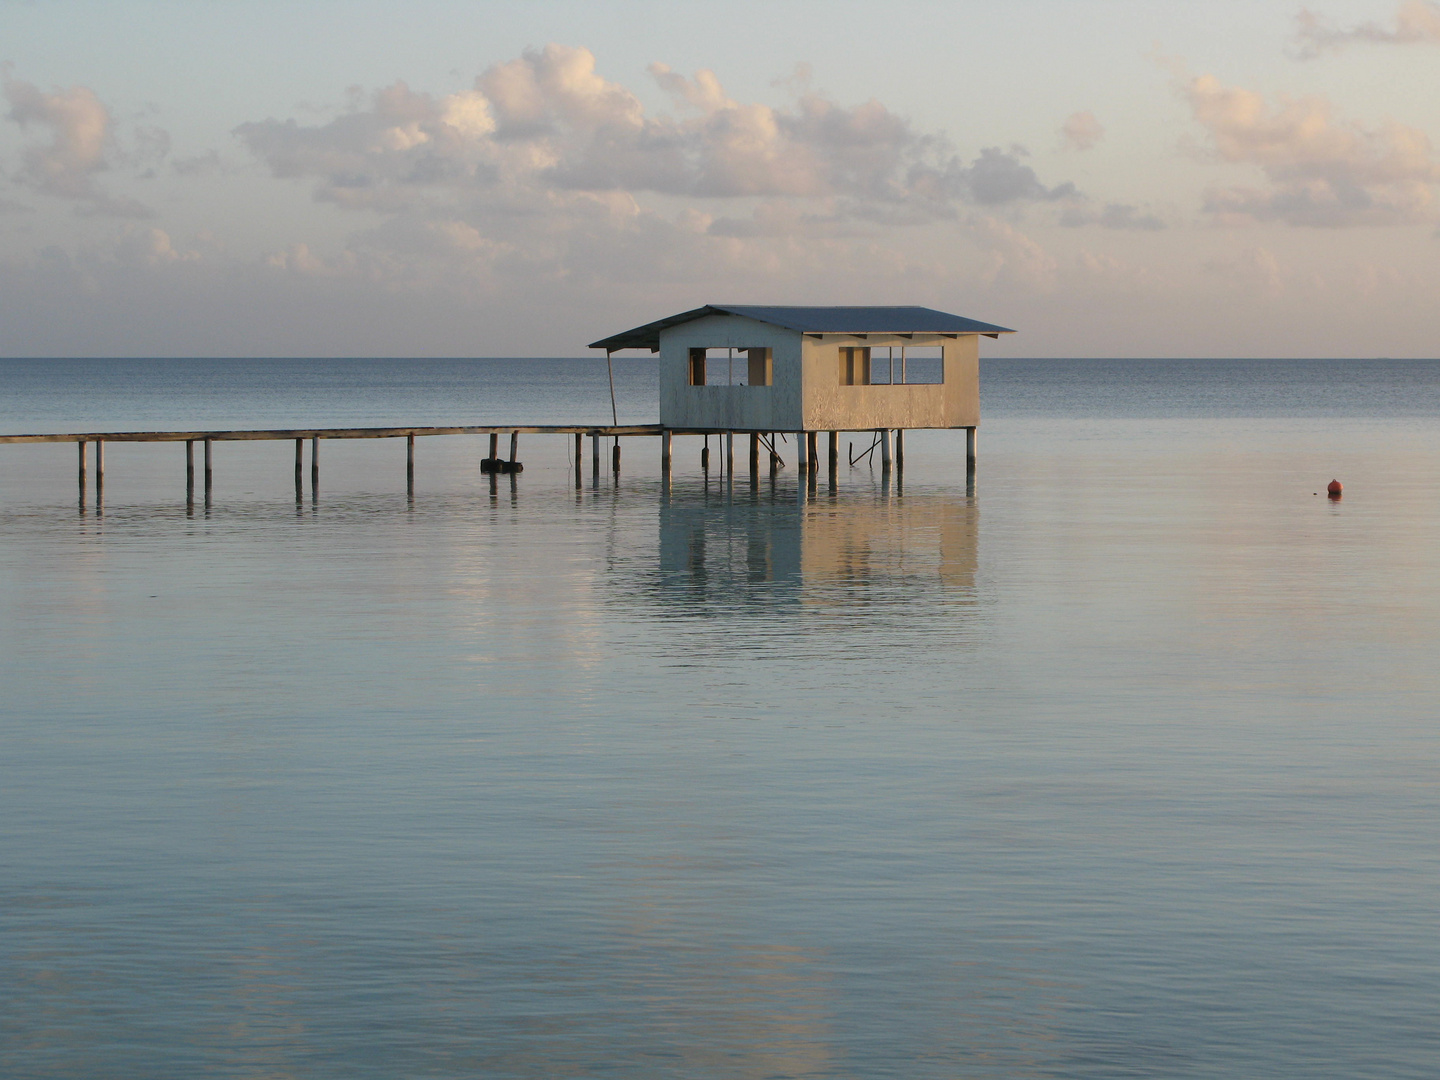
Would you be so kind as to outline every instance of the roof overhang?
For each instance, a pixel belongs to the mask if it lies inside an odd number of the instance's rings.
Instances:
[[[795,331],[811,337],[838,336],[865,339],[867,335],[901,336],[920,334],[957,338],[961,336],[984,336],[994,338],[1014,330],[923,307],[795,307],[707,305],[658,320],[594,342],[589,347],[612,352],[627,349],[659,350],[661,332],[709,316],[741,317]]]

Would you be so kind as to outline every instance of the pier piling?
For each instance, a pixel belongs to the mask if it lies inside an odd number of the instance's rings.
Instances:
[[[807,472],[810,464],[808,454],[809,444],[808,433],[800,431],[796,433],[797,455],[797,470],[802,473]]]
[[[212,439],[207,438],[203,440],[203,465],[205,495],[208,503],[212,486]]]
[[[904,429],[897,429],[895,433],[895,465],[897,470],[903,469],[904,465]],[[902,365],[903,363],[903,352],[902,354]]]
[[[414,480],[415,458],[415,435],[410,433],[407,437],[407,489],[413,489]]]
[[[974,471],[976,466],[977,454],[977,428],[969,426],[966,430],[966,457],[967,471]]]
[[[881,429],[881,457],[882,471],[892,468],[892,454],[891,433],[890,429]]]
[[[87,445],[87,441],[82,439],[77,441],[78,451],[78,484],[82,499],[85,493],[87,474],[86,461]]]

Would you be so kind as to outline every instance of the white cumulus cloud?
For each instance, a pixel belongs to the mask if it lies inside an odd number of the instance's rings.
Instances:
[[[1397,45],[1420,44],[1440,44],[1440,4],[1429,0],[1405,0],[1395,13],[1393,27],[1370,22],[1343,29],[1332,26],[1322,16],[1303,8],[1296,17],[1296,54],[1303,59],[1313,59],[1327,52],[1337,51],[1352,44],[1380,44]]]
[[[1265,175],[1265,185],[1221,187],[1208,192],[1205,210],[1224,219],[1275,220],[1301,226],[1385,225],[1428,221],[1433,217],[1434,187],[1440,177],[1428,137],[1418,129],[1390,121],[1374,127],[1339,120],[1332,104],[1323,97],[1282,98],[1273,105],[1253,91],[1224,85],[1212,75],[1200,75],[1181,86],[1194,118],[1210,136],[1214,157],[1223,162],[1253,165]]]
[[[6,76],[3,90],[11,107],[7,117],[24,129],[39,128],[49,133],[49,143],[33,143],[24,149],[21,165],[13,179],[38,193],[73,200],[91,212],[137,217],[149,216],[149,210],[134,200],[113,197],[105,193],[97,183],[97,176],[110,168],[118,152],[114,140],[114,122],[108,109],[91,89],[79,85],[46,93],[32,84]],[[144,129],[141,151],[147,157],[162,156],[168,149],[168,136],[157,129]]]

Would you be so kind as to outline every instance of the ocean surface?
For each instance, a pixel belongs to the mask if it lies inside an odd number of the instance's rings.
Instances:
[[[421,438],[408,491],[403,440],[321,443],[318,485],[294,490],[293,443],[217,443],[212,498],[186,505],[182,446],[109,443],[103,497],[77,491],[74,445],[0,445],[0,1077],[20,1078],[1117,1078],[1432,1078],[1440,1073],[1440,361],[986,361],[978,472],[967,482],[962,433],[911,432],[903,476],[843,456],[835,480],[701,473],[699,439],[677,439],[673,483],[661,484],[656,440],[625,440],[620,477],[573,470],[569,438],[521,436],[521,476],[482,476],[483,437]],[[0,360],[0,432],[608,421],[610,404],[603,360]],[[654,421],[654,361],[616,359],[620,421]]]

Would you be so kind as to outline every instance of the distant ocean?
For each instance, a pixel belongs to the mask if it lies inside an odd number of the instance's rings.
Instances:
[[[290,443],[218,443],[211,504],[187,507],[179,446],[109,443],[103,501],[77,493],[74,445],[0,445],[0,1076],[137,1078],[960,1077],[1433,1078],[1440,1050],[1440,361],[983,360],[979,469],[967,483],[962,436],[913,432],[902,476],[843,459],[834,481],[701,472],[698,438],[677,439],[674,483],[661,485],[655,440],[626,440],[621,475],[574,478],[569,439],[522,436],[518,478],[481,475],[481,437],[419,439],[414,492],[406,490],[403,440],[321,443],[319,484],[296,495]],[[239,360],[0,360],[0,432],[609,421],[604,360]],[[654,421],[655,362],[616,358],[620,421]]]

